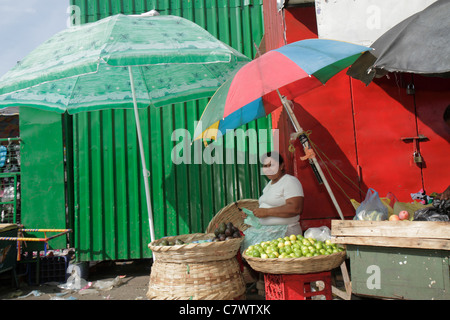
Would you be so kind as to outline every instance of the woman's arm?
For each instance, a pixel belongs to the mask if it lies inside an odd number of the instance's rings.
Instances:
[[[271,208],[259,208],[254,210],[253,212],[256,217],[261,218],[271,216],[285,218],[293,217],[302,213],[303,209],[304,197],[293,197],[286,200],[286,204],[282,206]]]

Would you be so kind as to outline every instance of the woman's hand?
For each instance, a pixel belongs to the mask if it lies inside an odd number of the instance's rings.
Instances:
[[[267,208],[258,208],[253,211],[253,212],[256,217],[261,218],[266,217],[270,215],[269,213],[269,209]]]

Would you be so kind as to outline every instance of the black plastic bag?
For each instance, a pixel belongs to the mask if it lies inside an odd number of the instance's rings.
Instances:
[[[433,206],[418,210],[414,213],[414,221],[442,221],[446,222],[450,221],[450,200],[445,200],[434,199],[431,205]]]

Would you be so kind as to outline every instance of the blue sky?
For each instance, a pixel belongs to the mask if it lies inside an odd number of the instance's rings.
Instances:
[[[0,0],[0,78],[20,60],[40,44],[56,33],[66,28],[69,15],[67,11],[70,4],[70,0]]]

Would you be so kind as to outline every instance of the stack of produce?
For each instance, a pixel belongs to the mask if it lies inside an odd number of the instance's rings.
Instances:
[[[155,243],[155,245],[160,246],[169,246],[182,245],[194,243],[201,243],[212,242],[212,239],[195,240],[193,241],[186,242],[179,238],[174,238],[176,239],[162,239],[161,242],[157,243]]]
[[[252,268],[257,271],[270,274],[302,274],[322,272],[331,270],[341,265],[345,259],[346,255],[345,249],[333,243],[329,240],[321,241],[314,238],[306,238],[301,235],[291,235],[283,238],[274,239],[270,241],[266,241],[250,246],[244,251],[243,256]]]
[[[214,230],[215,238],[212,239],[212,241],[221,241],[230,240],[236,238],[240,238],[241,236],[240,230],[234,226],[232,222],[227,222],[229,223],[222,223]]]
[[[285,237],[263,242],[250,246],[246,249],[245,254],[250,257],[254,257],[266,259],[271,259],[278,258],[282,259],[287,258],[291,258],[310,257],[322,255],[329,255],[335,253],[344,251],[344,249],[333,243],[329,240],[323,241],[319,241],[313,238],[305,238],[300,235],[291,235]]]

